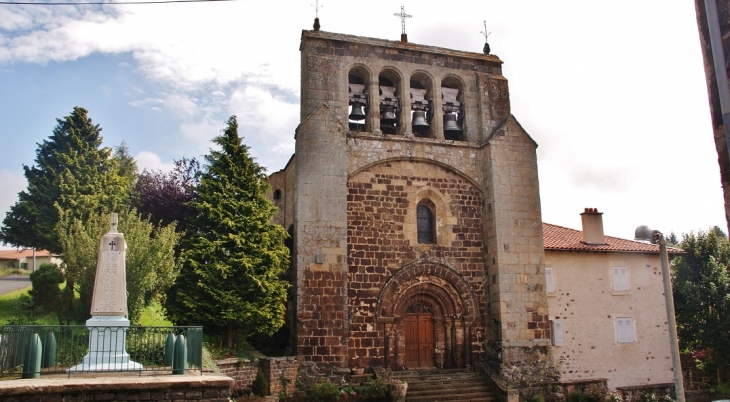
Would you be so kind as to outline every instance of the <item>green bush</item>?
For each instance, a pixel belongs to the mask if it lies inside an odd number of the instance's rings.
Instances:
[[[544,398],[542,394],[536,394],[526,399],[527,402],[544,402]]]
[[[585,396],[581,390],[577,389],[575,389],[566,396],[566,402],[588,402],[587,398]]]
[[[381,401],[386,400],[388,393],[388,383],[382,379],[376,378],[374,379],[370,379],[365,381],[362,391],[362,395],[365,401],[372,402]]]
[[[655,393],[651,392],[649,392],[641,395],[641,402],[658,402],[658,399]]]
[[[722,384],[719,384],[714,386],[710,391],[710,393],[716,396],[724,396],[722,397],[730,396],[730,384],[726,383]]]
[[[309,400],[313,402],[335,402],[339,399],[340,395],[340,390],[334,385],[331,382],[327,381],[314,384],[309,394]]]
[[[252,390],[254,394],[261,397],[266,396],[269,388],[269,384],[267,380],[264,375],[264,374],[260,367],[257,371],[256,376],[252,384]]]
[[[587,402],[602,402],[606,401],[609,392],[607,388],[601,384],[596,383],[592,383],[585,387],[583,394]]]

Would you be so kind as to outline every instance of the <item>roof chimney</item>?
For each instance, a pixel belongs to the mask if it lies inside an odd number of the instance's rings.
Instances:
[[[606,245],[603,227],[602,217],[602,213],[598,212],[596,208],[585,208],[585,212],[581,213],[582,225],[583,241],[585,244],[598,245]]]

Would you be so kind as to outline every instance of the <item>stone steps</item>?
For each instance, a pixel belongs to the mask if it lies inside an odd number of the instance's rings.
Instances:
[[[424,402],[447,401],[451,402],[492,401],[496,400],[495,395],[485,381],[479,374],[467,370],[453,369],[445,370],[413,370],[393,373],[391,377],[408,383],[408,389],[406,395],[406,402]]]

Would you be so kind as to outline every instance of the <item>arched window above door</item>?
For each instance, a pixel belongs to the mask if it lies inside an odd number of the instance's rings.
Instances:
[[[422,204],[417,205],[417,221],[418,243],[427,244],[435,243],[436,236],[435,232],[434,211],[428,205]]]

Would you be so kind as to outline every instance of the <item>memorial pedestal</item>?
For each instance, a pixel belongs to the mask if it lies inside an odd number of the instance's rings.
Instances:
[[[100,242],[91,307],[92,318],[86,321],[86,325],[89,332],[89,344],[88,353],[83,359],[82,363],[72,367],[67,372],[124,371],[142,371],[142,365],[130,360],[130,356],[126,351],[126,332],[131,322],[127,318],[126,279],[125,259],[126,255],[126,244],[123,234],[118,232],[118,217],[117,213],[112,213],[110,220],[110,229],[102,238]]]
[[[129,355],[126,351],[126,331],[130,323],[129,319],[119,316],[97,316],[87,320],[86,324],[89,331],[89,352],[83,359],[82,363],[72,367],[67,371],[72,372],[124,371],[141,371],[144,366],[131,360]]]

